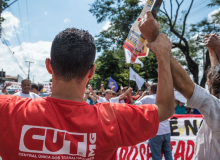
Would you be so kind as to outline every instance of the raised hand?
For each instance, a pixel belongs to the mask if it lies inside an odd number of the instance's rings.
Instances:
[[[144,18],[139,22],[139,28],[143,37],[149,42],[151,42],[155,41],[155,40],[159,33],[159,24],[154,18],[150,11],[148,11]]]
[[[149,48],[153,51],[156,56],[157,60],[167,60],[168,64],[170,61],[170,54],[172,47],[172,43],[171,43],[169,38],[165,35],[163,34],[159,34],[154,42],[150,43],[147,44],[148,48]]]

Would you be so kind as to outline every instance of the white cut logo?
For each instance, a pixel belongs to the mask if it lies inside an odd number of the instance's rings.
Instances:
[[[90,133],[88,138],[86,133],[81,133],[69,132],[64,130],[54,129],[54,128],[38,126],[24,125],[22,129],[20,140],[19,150],[24,152],[39,153],[56,155],[60,154],[64,154],[74,156],[90,157],[95,155],[94,150],[95,148],[96,150],[96,133]],[[90,143],[88,147],[87,146],[87,139],[89,139]],[[89,150],[88,155],[87,152],[87,147]]]

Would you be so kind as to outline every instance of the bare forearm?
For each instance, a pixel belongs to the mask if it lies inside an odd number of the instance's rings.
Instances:
[[[120,95],[119,96],[119,100],[126,98],[124,97],[129,93],[127,91],[125,92]]]
[[[88,100],[89,94],[85,94],[84,99],[83,97],[83,102],[86,102],[87,98]]]
[[[193,93],[195,85],[187,73],[175,58],[171,56],[171,68],[172,76],[173,80],[174,88],[179,92],[188,100],[190,99]]]
[[[174,98],[173,83],[170,67],[170,63],[164,60],[164,59],[162,60],[158,60],[158,84],[156,100],[156,105],[158,106],[159,120],[160,122],[165,120],[169,118],[172,114],[174,111],[174,107],[173,102]]]
[[[98,100],[94,97],[90,95],[88,96],[91,98],[94,103],[98,102],[96,101]]]
[[[132,93],[130,92],[127,94],[130,102],[132,105],[134,102],[134,101],[132,97]]]
[[[220,46],[219,46],[215,48],[215,53],[217,57],[218,61],[219,64],[220,60]]]
[[[219,63],[217,56],[214,54],[209,54],[211,64],[211,68],[212,67]]]

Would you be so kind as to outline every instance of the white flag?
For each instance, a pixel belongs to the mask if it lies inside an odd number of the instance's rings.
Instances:
[[[140,77],[130,66],[129,71],[129,79],[135,81],[137,85],[139,90],[141,90],[141,88],[143,85],[145,81],[142,77]]]
[[[126,59],[126,63],[132,63],[130,62],[131,60],[131,52],[125,48],[124,49]],[[138,64],[142,65],[140,66],[143,67],[143,63],[137,58],[135,62],[133,63]]]
[[[175,99],[183,103],[186,103],[187,100],[186,99],[182,94],[177,91],[174,91],[174,93]]]

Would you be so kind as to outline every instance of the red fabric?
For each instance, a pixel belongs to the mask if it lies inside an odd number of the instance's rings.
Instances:
[[[150,138],[155,136],[158,130],[159,122],[157,109],[152,105],[146,105],[134,106],[126,104],[100,103],[93,106],[83,102],[77,102],[52,98],[51,97],[31,99],[27,98],[27,99],[15,96],[3,96],[0,96],[0,156],[4,159],[28,160],[35,159],[75,159],[84,157],[87,160],[93,159],[98,160],[115,159],[117,148],[125,146],[132,146],[138,143],[145,141]]]
[[[130,100],[129,100],[128,96],[125,96],[125,100],[124,98],[125,103],[130,104]]]
[[[140,96],[141,95],[137,95],[133,97],[132,96],[133,100],[137,100]]]

